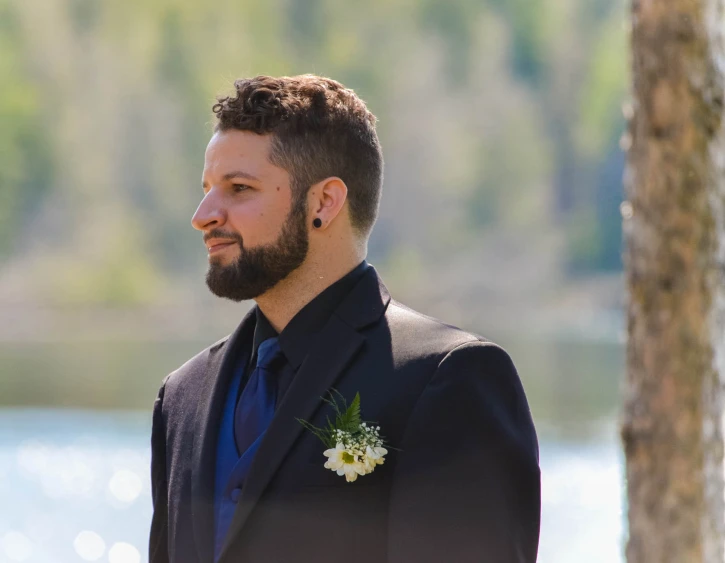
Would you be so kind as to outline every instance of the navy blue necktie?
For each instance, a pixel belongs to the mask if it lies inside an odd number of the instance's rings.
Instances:
[[[277,378],[284,356],[279,345],[278,336],[263,341],[258,347],[256,367],[250,376],[236,405],[234,420],[234,431],[237,448],[240,456],[244,455],[251,446],[257,447],[259,440],[271,422],[275,410],[278,384]]]

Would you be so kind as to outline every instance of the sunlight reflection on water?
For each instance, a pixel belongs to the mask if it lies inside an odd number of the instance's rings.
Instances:
[[[151,511],[149,472],[149,414],[139,413],[98,412],[28,409],[0,410],[0,489],[0,506],[13,508],[0,510],[0,562],[63,563],[81,560],[115,563],[138,563],[144,559]]]
[[[74,540],[73,545],[75,550],[81,558],[87,561],[95,561],[99,559],[104,555],[106,548],[105,542],[97,533],[90,531],[82,531]]]
[[[139,563],[145,560],[151,509],[149,474],[150,413],[71,411],[44,409],[0,409],[0,563],[71,563],[79,560],[115,563]],[[542,525],[539,563],[616,563],[621,561],[622,507],[622,461],[612,428],[607,426],[607,431],[595,440],[585,443],[542,439],[541,449],[542,483]]]

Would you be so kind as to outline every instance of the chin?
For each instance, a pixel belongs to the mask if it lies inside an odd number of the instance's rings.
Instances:
[[[239,252],[232,252],[224,251],[214,255],[209,256],[208,261],[210,265],[221,266],[227,266],[237,261],[239,256]]]

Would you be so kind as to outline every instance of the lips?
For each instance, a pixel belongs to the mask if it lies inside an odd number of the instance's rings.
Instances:
[[[234,245],[236,243],[232,241],[233,242],[224,242],[216,243],[212,245],[208,246],[208,254],[210,255],[223,250],[224,249]]]

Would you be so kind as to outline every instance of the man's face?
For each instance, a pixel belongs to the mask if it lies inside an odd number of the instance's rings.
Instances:
[[[298,201],[293,197],[288,172],[268,162],[268,157],[271,145],[271,135],[262,136],[246,131],[230,130],[214,134],[207,147],[202,180],[204,196],[192,219],[192,225],[204,234],[204,241],[208,249],[209,267],[206,277],[208,287],[215,295],[238,301],[255,298],[269,290],[301,265],[307,256],[309,239],[305,197]]]

